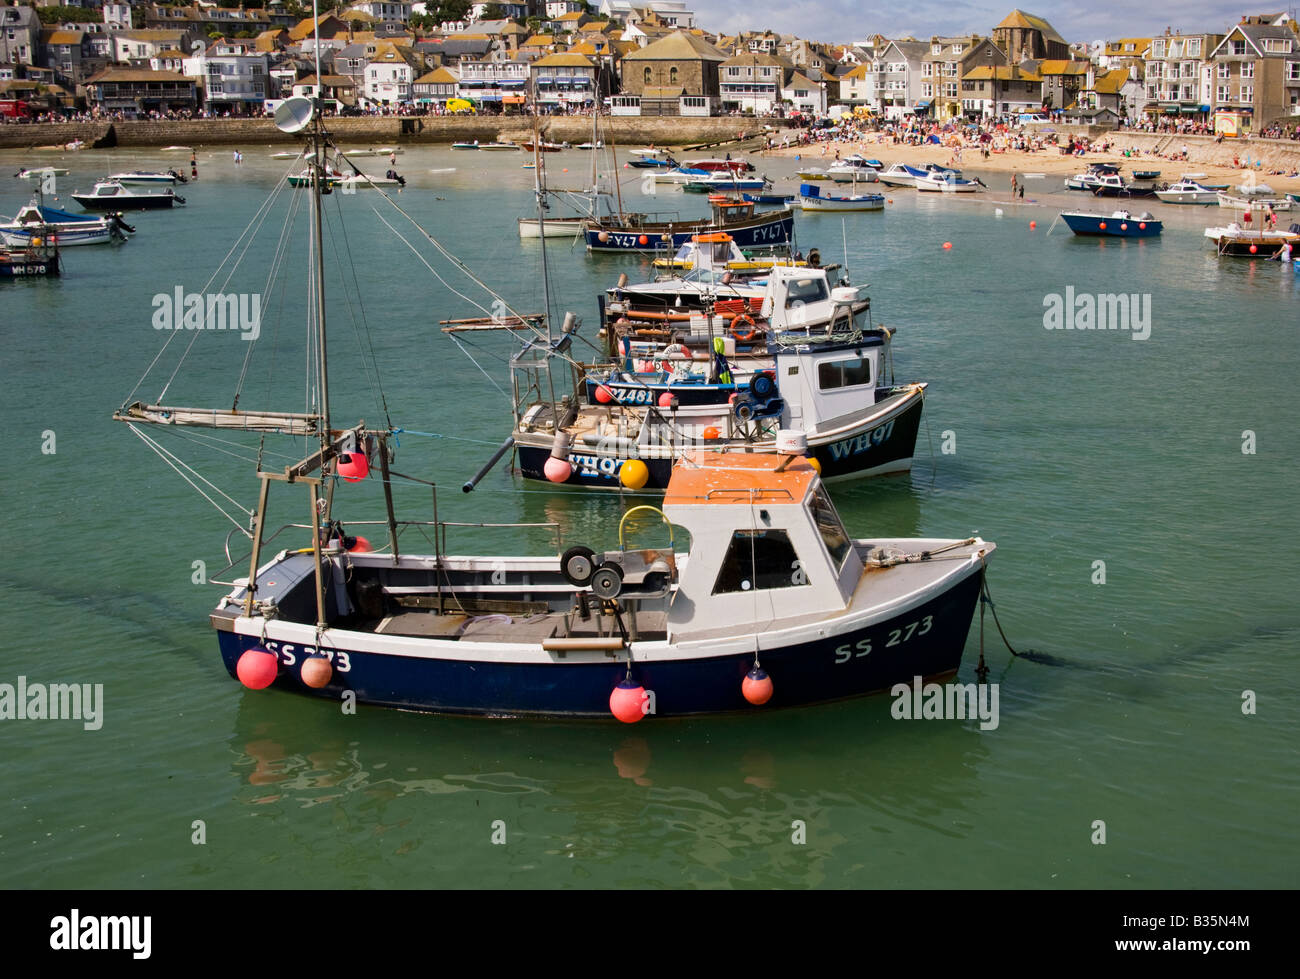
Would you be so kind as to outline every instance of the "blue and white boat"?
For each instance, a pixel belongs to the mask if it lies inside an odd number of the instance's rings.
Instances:
[[[1068,190],[1092,191],[1098,184],[1103,175],[1118,174],[1121,168],[1119,165],[1108,163],[1090,163],[1084,173],[1076,174],[1066,179],[1064,187]]]
[[[711,200],[711,217],[691,220],[651,221],[639,215],[625,219],[615,215],[589,220],[584,223],[583,235],[589,251],[602,252],[628,252],[667,251],[674,253],[694,236],[714,231],[726,231],[741,249],[770,248],[786,245],[793,239],[793,210],[786,208],[756,213],[754,203],[729,200]]]
[[[730,173],[714,173],[708,176],[683,184],[683,190],[697,192],[706,192],[710,193],[731,191],[764,190],[770,186],[770,181],[765,177],[756,177],[742,176]]]
[[[859,194],[841,195],[821,194],[821,188],[814,184],[805,183],[800,186],[799,199],[800,207],[805,211],[834,212],[857,211],[882,211],[885,205],[885,197],[881,194]]]
[[[678,166],[677,162],[671,158],[663,159],[652,157],[642,157],[628,161],[628,167],[640,169],[662,169],[667,170]]]
[[[703,169],[678,166],[668,170],[654,172],[654,182],[659,183],[684,184],[711,177],[714,171]]]
[[[0,236],[6,245],[13,247],[25,247],[35,240],[49,238],[51,234],[56,235],[59,248],[124,241],[135,229],[129,225],[117,214],[98,216],[78,215],[33,202],[20,209],[13,219],[0,225]]]
[[[742,198],[744,201],[757,204],[774,205],[785,205],[791,203],[795,198],[794,194],[762,193],[755,194],[747,193],[743,193]]]
[[[959,177],[962,171],[929,163],[923,169],[897,162],[887,169],[879,172],[878,178],[880,182],[892,187],[916,187],[918,179],[928,178],[932,174],[945,174]]]
[[[1108,215],[1083,212],[1064,212],[1059,215],[1075,235],[1084,236],[1105,236],[1135,238],[1158,237],[1163,231],[1163,224],[1148,213],[1134,215],[1125,210],[1118,210]]]

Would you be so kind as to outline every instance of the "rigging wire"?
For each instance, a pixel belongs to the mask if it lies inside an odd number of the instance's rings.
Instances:
[[[235,499],[205,478],[190,466],[151,437],[142,432],[137,425],[132,424],[127,426],[168,465],[247,537],[252,538],[252,533],[245,528],[244,524],[237,520],[209,495],[183,470],[187,470],[218,494],[222,496],[249,519],[253,517],[253,511],[244,509]]]
[[[344,247],[346,254],[361,317],[361,326],[358,330],[351,300],[348,300],[348,309],[362,357],[362,362],[366,365],[366,355],[369,354],[368,373],[373,377],[386,427],[391,430],[393,426],[373,343],[373,336],[365,311],[365,306],[361,301],[361,292],[354,259],[340,203],[336,198],[334,203]],[[337,246],[335,252],[336,264],[342,272]],[[362,333],[366,344],[362,345]]]

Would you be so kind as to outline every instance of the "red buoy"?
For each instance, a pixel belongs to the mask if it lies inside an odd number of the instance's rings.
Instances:
[[[347,482],[356,482],[366,478],[369,472],[369,463],[364,453],[357,452],[339,454],[338,463],[338,472]]]
[[[942,246],[943,250],[951,250],[953,246],[951,242],[944,242]]]
[[[1029,224],[1029,226],[1031,230],[1035,230],[1036,228],[1036,221],[1031,220]]]
[[[611,693],[609,703],[611,713],[623,723],[636,723],[645,716],[645,690],[640,684],[625,678]]]
[[[1123,231],[1127,231],[1128,226],[1126,222],[1121,224],[1121,230]]]
[[[706,440],[715,440],[720,438],[720,432],[718,428],[714,426],[707,426],[702,433],[702,437]]]
[[[638,241],[639,245],[643,246],[647,245],[649,240],[647,235],[643,234],[639,236]]]
[[[1139,225],[1140,230],[1145,230],[1146,228],[1146,223],[1144,222],[1140,222]]]
[[[773,694],[774,690],[773,682],[768,674],[760,668],[756,667],[748,672],[742,682],[742,694],[747,701],[754,705],[762,705],[769,701]]]
[[[546,479],[554,483],[564,483],[569,479],[572,473],[572,466],[568,461],[551,456],[546,459],[543,472]]]
[[[306,686],[316,689],[324,688],[330,681],[332,677],[332,666],[329,660],[321,656],[312,656],[303,661],[300,673],[302,681]]]
[[[595,397],[596,401],[602,404],[607,404],[614,400],[614,395],[611,389],[603,385],[598,385],[595,391]]]
[[[1249,246],[1249,250],[1251,254],[1255,254],[1257,251],[1257,247],[1254,243]]]
[[[276,680],[279,664],[276,655],[260,647],[254,647],[245,651],[240,657],[237,663],[236,674],[241,683],[250,689],[259,690],[269,686]]]
[[[1103,221],[1099,223],[1099,229],[1102,230],[1106,230],[1107,226],[1106,222]]]
[[[675,396],[669,392],[662,392],[658,398],[658,405],[661,407],[668,408],[672,407]]]

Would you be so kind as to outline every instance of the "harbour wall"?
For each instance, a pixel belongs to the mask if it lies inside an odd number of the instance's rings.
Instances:
[[[174,121],[170,120],[146,120],[113,122],[10,124],[0,125],[0,148],[20,149],[64,144],[80,139],[89,145],[106,138],[121,147],[225,145],[294,142],[298,139],[280,132],[269,118]],[[523,140],[531,137],[531,126],[526,118],[459,116],[373,117],[339,117],[327,119],[327,127],[340,142],[365,144],[442,143],[477,140],[487,142],[499,139]],[[602,120],[601,139],[624,145],[686,145],[734,139],[742,132],[752,136],[762,125],[744,117],[693,118],[689,117],[618,117]],[[591,138],[591,118],[579,116],[556,116],[542,120],[547,139],[558,142],[582,143]]]

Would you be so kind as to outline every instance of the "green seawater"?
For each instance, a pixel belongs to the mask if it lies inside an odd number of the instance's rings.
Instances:
[[[207,617],[221,590],[192,583],[197,560],[216,573],[230,524],[109,414],[127,398],[167,337],[152,325],[154,295],[185,291],[261,292],[285,221],[282,207],[268,217],[233,277],[207,282],[290,163],[269,160],[273,148],[244,146],[240,169],[228,149],[203,149],[185,209],[129,215],[139,234],[125,246],[67,249],[63,279],[0,283],[5,542],[0,578],[1,681],[102,683],[103,727],[92,731],[75,721],[0,720],[0,886],[65,888],[486,887],[1295,888],[1297,654],[1300,638],[1295,562],[1300,537],[1296,376],[1300,368],[1300,277],[1272,262],[1217,259],[1200,232],[1225,212],[1132,202],[1166,220],[1164,237],[1142,241],[1077,240],[1052,222],[1060,209],[1111,210],[1115,206],[1031,180],[1026,206],[1010,205],[1005,176],[984,175],[994,191],[975,200],[892,190],[886,213],[798,217],[798,238],[869,285],[876,320],[894,327],[897,377],[931,382],[915,467],[909,476],[836,485],[833,496],[854,535],[982,536],[998,544],[988,580],[1009,640],[1047,661],[1013,660],[986,619],[983,648],[1000,691],[1000,723],[894,720],[887,695],[806,709],[637,724],[470,720],[364,708],[348,717],[333,702],[244,689],[224,673]],[[505,337],[470,336],[461,350],[436,321],[475,315],[492,301],[375,194],[327,199],[329,229],[347,228],[347,250],[329,250],[331,381],[336,423],[384,420],[364,355],[373,346],[393,424],[443,438],[403,435],[395,469],[438,482],[443,520],[558,522],[567,541],[613,547],[623,501],[527,484],[499,468],[470,496],[458,489],[509,431]],[[518,240],[514,220],[532,211],[532,176],[521,155],[415,148],[397,159],[409,183],[398,203],[521,312],[541,311],[540,244]],[[307,400],[302,308],[308,262],[306,196],[300,195],[280,279],[263,306],[262,336],[239,405],[300,410]],[[624,271],[635,281],[650,271],[639,257],[589,257],[580,246],[553,240],[547,248],[556,311],[575,310],[594,339],[595,297]],[[1045,296],[1074,292],[1150,294],[1150,333],[1045,330]],[[164,396],[172,404],[228,402],[249,345],[236,333],[202,335]],[[256,500],[246,444],[168,442],[246,507]],[[120,168],[188,167],[186,154],[86,151],[61,157],[60,194]],[[453,552],[546,552],[546,532],[452,532]],[[697,215],[705,202],[666,187],[649,199],[634,171],[622,169],[628,206]],[[547,157],[552,185],[581,187],[590,160],[576,151]],[[375,494],[344,486],[335,505],[367,519],[382,513]],[[153,401],[165,390],[182,334],[135,395]],[[271,525],[307,520],[305,497],[274,495]],[[427,488],[400,488],[397,505],[412,520],[432,517]],[[0,181],[0,213],[25,203],[28,184]],[[972,682],[981,639],[976,619],[959,679]],[[9,174],[43,156],[6,151],[0,159]],[[789,177],[794,161],[766,161],[760,170]],[[386,158],[359,163],[382,174]]]

